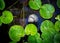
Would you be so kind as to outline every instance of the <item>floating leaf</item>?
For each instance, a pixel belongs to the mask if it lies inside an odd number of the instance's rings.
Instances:
[[[43,32],[41,36],[43,40],[43,43],[53,43],[53,39],[55,34],[51,34],[50,32],[45,32],[44,34]]]
[[[40,34],[38,32],[36,35],[32,36],[30,35],[28,38],[28,43],[42,43],[42,39],[40,38]]]
[[[60,33],[57,33],[54,37],[54,43],[60,43]]]
[[[30,0],[29,3],[30,8],[36,10],[40,9],[42,3],[41,0]]]
[[[53,14],[55,11],[55,9],[52,5],[48,4],[44,4],[41,8],[39,12],[42,18],[43,17],[45,19],[50,19],[53,15]]]
[[[26,35],[31,35],[29,34],[34,35],[37,33],[37,27],[33,24],[28,24],[27,26],[26,24],[25,31]]]
[[[44,43],[55,43],[53,41],[48,39],[49,40],[44,39],[43,42]]]
[[[22,36],[23,38],[25,34],[24,31],[23,27],[19,25],[15,25],[11,27],[9,31],[9,36],[11,40],[15,41],[19,41]]]
[[[59,21],[60,21],[60,15],[58,15],[54,18]]]
[[[42,33],[41,36],[43,39],[48,40],[50,38],[51,34],[52,33],[46,32],[44,33]]]
[[[7,24],[11,23],[13,20],[13,14],[9,11],[6,10],[2,12],[2,17],[1,15],[2,19],[1,17],[2,23]]]
[[[3,10],[5,8],[5,4],[4,0],[0,0],[0,10]]]
[[[53,34],[55,33],[55,30],[54,25],[51,21],[47,20],[46,20],[42,22],[40,28],[41,32],[46,33],[44,32],[49,32]]]
[[[60,0],[57,0],[57,5],[60,9]]]
[[[60,21],[56,21],[55,26],[56,31],[59,32],[60,30]]]

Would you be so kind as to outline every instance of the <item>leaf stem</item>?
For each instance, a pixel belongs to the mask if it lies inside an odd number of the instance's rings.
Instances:
[[[17,1],[8,7],[7,9],[9,9],[13,6],[18,3],[18,0]]]

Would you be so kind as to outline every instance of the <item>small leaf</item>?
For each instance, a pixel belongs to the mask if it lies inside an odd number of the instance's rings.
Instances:
[[[60,30],[60,21],[56,21],[55,26],[56,31],[59,32]]]
[[[5,8],[5,4],[4,0],[0,0],[0,10],[3,10]]]
[[[60,9],[60,0],[57,0],[57,5]]]
[[[41,4],[41,0],[30,0],[29,3],[30,8],[36,10],[40,9],[42,2]]]
[[[59,21],[60,21],[60,15],[58,15],[54,18]]]
[[[28,38],[28,43],[42,43],[42,39],[40,38],[40,34],[38,32],[36,35],[32,36],[30,35]]]
[[[7,24],[11,23],[13,20],[13,16],[12,12],[6,10],[2,12],[2,14],[1,19],[2,23]]]
[[[51,34],[50,32],[45,32],[44,34],[43,32],[41,36],[43,40],[43,43],[53,43],[53,39],[55,34]]]
[[[54,43],[60,43],[60,32],[58,33],[54,36]]]
[[[11,40],[16,42],[20,40],[22,36],[23,38],[25,34],[24,31],[23,27],[19,25],[15,25],[11,27],[9,31],[9,36]]]
[[[43,17],[45,19],[50,19],[53,15],[53,14],[55,11],[55,9],[52,5],[48,4],[44,4],[41,8],[39,12],[42,18]]]
[[[48,32],[54,34],[55,32],[54,25],[51,21],[47,20],[46,20],[42,22],[40,28],[41,32],[46,33],[44,32]]]
[[[37,27],[33,24],[28,24],[27,26],[26,24],[25,31],[26,35],[35,35],[37,32]]]

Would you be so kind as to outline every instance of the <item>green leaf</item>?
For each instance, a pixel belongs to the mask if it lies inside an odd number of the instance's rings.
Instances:
[[[59,32],[60,30],[60,21],[56,21],[55,26],[56,31]]]
[[[30,35],[28,38],[28,43],[42,43],[42,39],[40,38],[40,34],[38,32],[36,35],[32,36]]]
[[[60,9],[60,0],[57,0],[57,5]]]
[[[43,42],[44,43],[55,43],[53,41],[48,39],[49,40],[44,39]]]
[[[3,10],[5,8],[5,4],[4,0],[0,0],[0,10]]]
[[[27,26],[26,24],[25,31],[26,35],[35,35],[37,32],[37,27],[33,24],[28,24]]]
[[[40,28],[41,32],[45,33],[46,32],[50,32],[48,33],[54,34],[56,32],[54,26],[54,25],[51,21],[47,20],[46,20],[42,22]]]
[[[42,22],[40,28],[40,29],[42,33],[41,38],[42,36],[43,42],[44,43],[53,43],[53,39],[55,34],[56,34],[56,29],[55,31],[54,25],[51,21],[47,20],[46,20]]]
[[[60,14],[56,16],[55,19],[59,21],[60,21]]]
[[[30,0],[29,3],[30,8],[36,10],[40,9],[42,3],[41,0]]]
[[[54,43],[60,43],[60,32],[58,33],[54,36]]]
[[[11,27],[9,31],[9,36],[11,40],[15,41],[19,41],[21,37],[24,37],[25,33],[23,27],[19,25],[15,25]]]
[[[13,20],[13,16],[12,12],[6,10],[2,12],[2,17],[1,15],[2,18],[1,19],[2,23],[7,24],[11,23]]]
[[[44,4],[39,11],[39,12],[42,18],[43,17],[45,19],[50,19],[53,15],[54,11],[55,13],[55,8],[50,4]]]
[[[0,17],[0,27],[2,25],[1,16]]]
[[[43,43],[53,43],[53,39],[55,34],[51,34],[50,32],[45,32],[44,34],[43,32],[41,36],[43,40]]]

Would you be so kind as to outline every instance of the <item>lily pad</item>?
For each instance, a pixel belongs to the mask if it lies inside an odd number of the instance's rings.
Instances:
[[[60,43],[60,32],[58,33],[54,36],[54,43]]]
[[[40,38],[40,34],[38,32],[36,35],[32,36],[30,35],[28,38],[28,43],[42,43],[42,39]]]
[[[55,11],[55,9],[53,5],[49,4],[44,4],[39,11],[40,14],[42,18],[46,19],[50,19],[53,15],[53,14]]]
[[[9,36],[11,40],[15,41],[19,41],[22,36],[23,38],[25,34],[24,31],[23,27],[19,25],[15,25],[11,27],[9,31]]]
[[[3,10],[5,8],[5,4],[4,0],[0,0],[0,10]]]
[[[35,35],[37,32],[37,27],[33,24],[28,24],[27,26],[26,24],[25,31],[26,35]]]
[[[9,11],[6,10],[2,12],[2,17],[1,15],[2,19],[1,17],[2,23],[7,24],[11,23],[13,20],[13,14]]]
[[[45,32],[44,34],[43,32],[41,36],[43,40],[43,43],[53,43],[54,42],[53,39],[55,34],[51,34],[50,32]]]
[[[53,41],[48,39],[49,40],[44,39],[43,42],[44,43],[55,43]]]
[[[56,16],[55,19],[59,21],[60,21],[60,14]]]
[[[60,0],[57,0],[57,5],[60,9]]]
[[[40,28],[41,32],[45,33],[46,32],[50,32],[48,33],[54,34],[56,32],[54,26],[54,25],[51,21],[47,20],[46,20],[42,22]]]
[[[36,10],[40,9],[42,3],[41,0],[30,0],[29,3],[30,8]]]
[[[55,26],[56,31],[59,32],[60,30],[60,21],[56,21]]]

